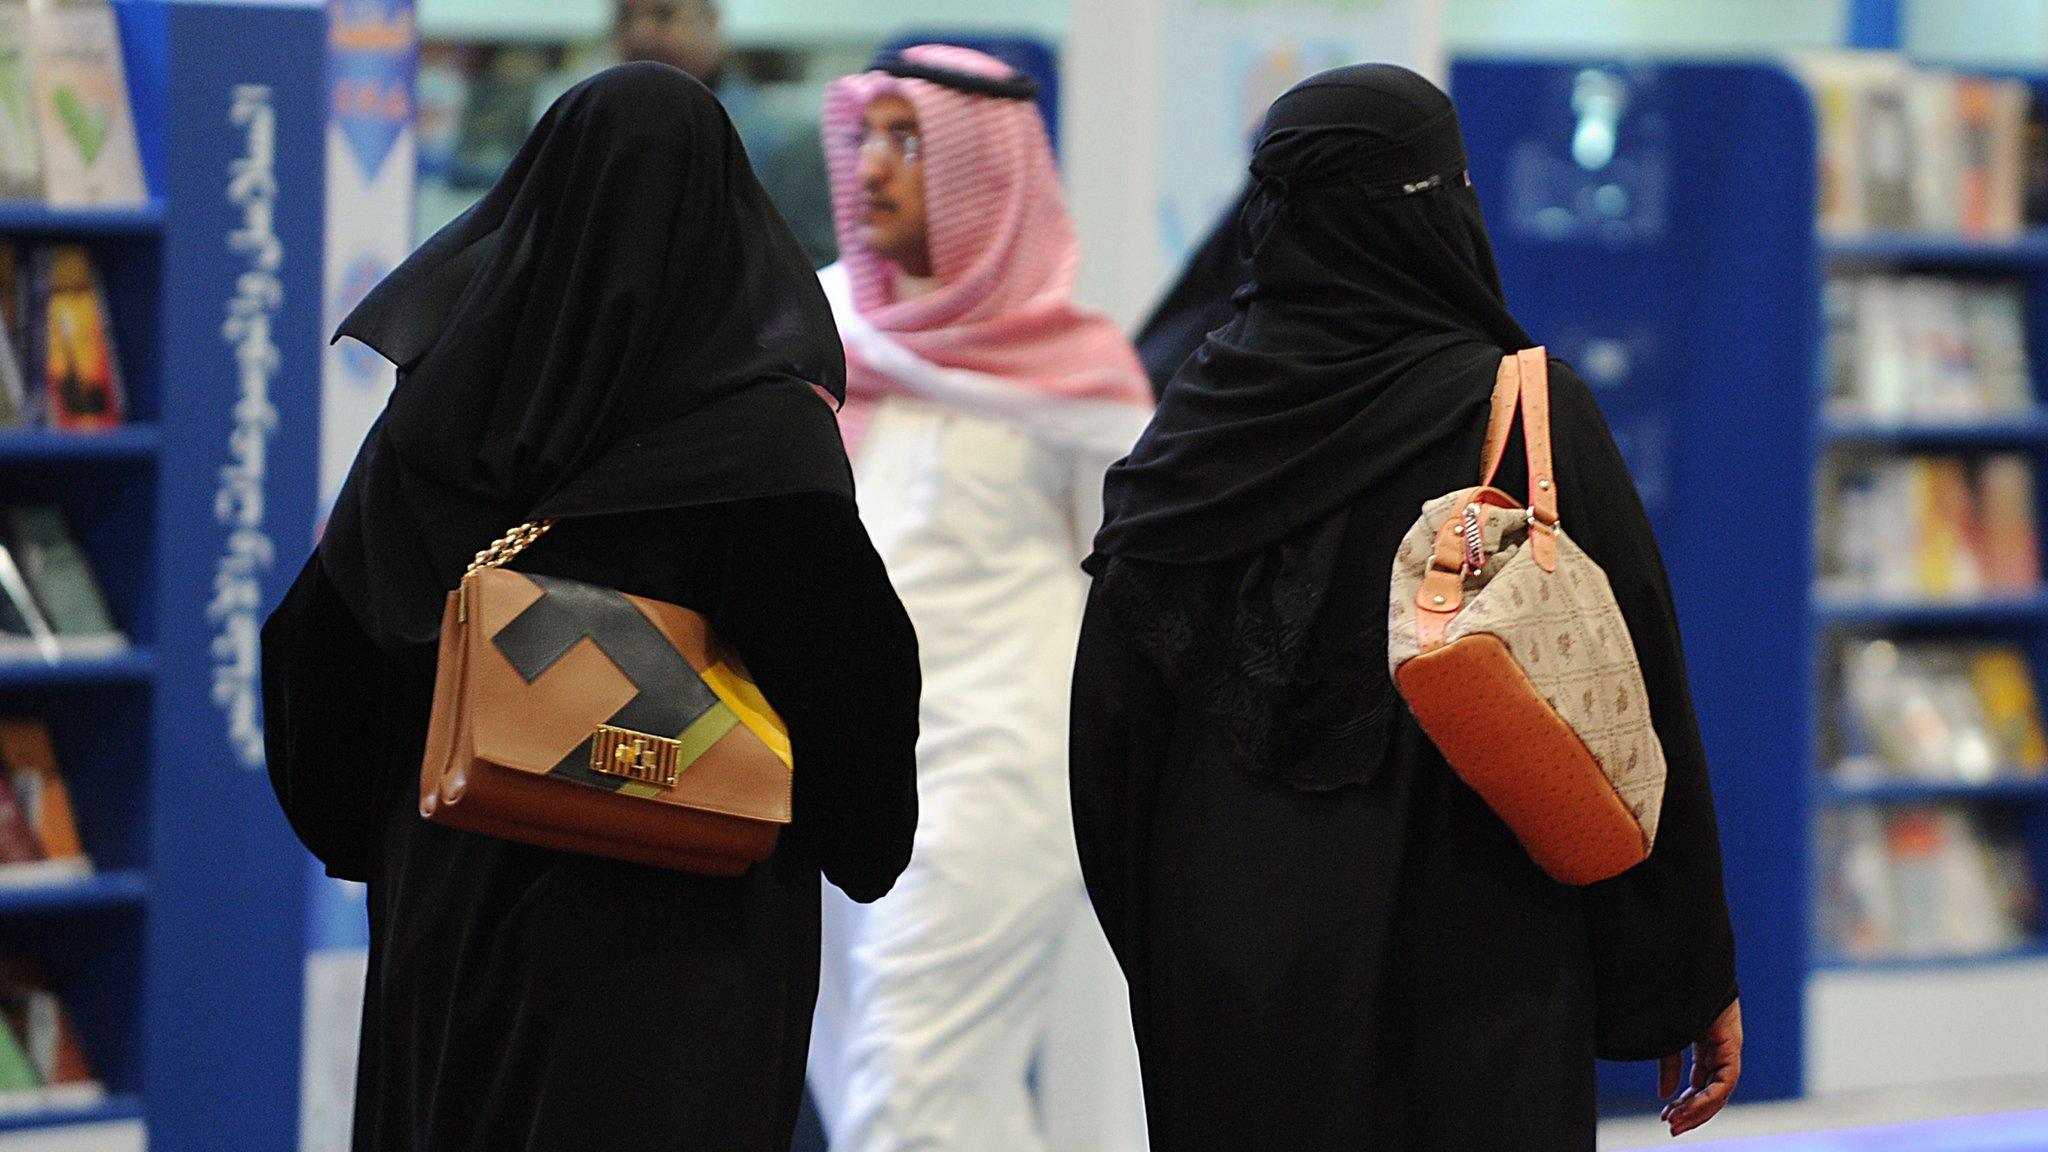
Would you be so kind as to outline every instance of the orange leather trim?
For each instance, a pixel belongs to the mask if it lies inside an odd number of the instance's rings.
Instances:
[[[1504,356],[1497,369],[1496,384],[1492,395],[1486,439],[1483,447],[1480,473],[1482,486],[1492,486],[1504,457],[1508,440],[1513,426],[1520,394],[1519,364],[1514,356]]]
[[[1616,876],[1646,859],[1650,851],[1642,831],[1584,742],[1543,697],[1499,637],[1480,632],[1406,661],[1395,673],[1399,688],[1415,717],[1457,773],[1506,822],[1540,868],[1559,882],[1583,886]]]
[[[1559,521],[1559,508],[1552,453],[1549,388],[1546,350],[1541,346],[1517,352],[1521,382],[1523,424],[1528,453],[1531,505],[1536,517],[1537,527],[1532,533],[1532,548],[1537,564],[1547,572],[1555,572],[1558,562],[1553,528]]]

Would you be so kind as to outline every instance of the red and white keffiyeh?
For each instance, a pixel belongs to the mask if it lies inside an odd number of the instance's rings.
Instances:
[[[865,411],[885,395],[907,392],[1032,421],[1065,408],[1126,449],[1148,416],[1153,396],[1132,345],[1110,319],[1071,300],[1079,252],[1040,115],[1034,103],[966,93],[937,83],[875,71],[838,79],[827,88],[822,122],[842,261],[823,275],[839,319],[848,361],[848,405],[841,418],[851,445],[865,421]],[[885,93],[904,96],[917,112],[933,274],[942,287],[918,299],[895,299],[896,267],[861,241],[858,131],[868,104]],[[1015,75],[1007,65],[985,54],[954,46],[926,45],[904,50],[906,60],[952,71],[1004,77]]]

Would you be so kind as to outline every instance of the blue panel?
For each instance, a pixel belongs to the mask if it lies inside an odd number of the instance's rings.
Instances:
[[[1897,449],[2037,448],[2048,447],[2048,411],[2039,410],[2023,415],[1939,423],[1916,423],[1875,420],[1867,418],[1828,418],[1821,423],[1822,440],[1839,445],[1859,445]]]
[[[1754,1101],[1799,1091],[1811,731],[1805,691],[1815,667],[1807,616],[1811,554],[1812,385],[1820,317],[1814,233],[1814,133],[1805,91],[1777,68],[1745,65],[1639,65],[1477,61],[1454,66],[1453,87],[1511,305],[1533,335],[1577,366],[1596,390],[1644,494],[1670,570],[1716,790],[1750,1042],[1743,1095]],[[1651,1105],[1653,1068],[1603,1069],[1603,1108]],[[1583,117],[1586,91],[1619,100],[1619,114],[1598,121]]]
[[[0,203],[0,233],[89,237],[107,235],[152,235],[163,229],[164,211],[161,200],[153,200],[147,205],[136,208],[58,208],[36,203],[22,202]]]
[[[1851,783],[1827,781],[1820,786],[1818,798],[1823,802],[1835,804],[1875,803],[1922,803],[1946,801],[1994,801],[2011,804],[2023,803],[2048,805],[2048,778],[2015,775],[1982,783],[1944,783],[1910,780],[1887,780]]]
[[[1867,49],[1894,50],[1902,47],[1902,0],[1849,0],[1849,23],[1847,43],[1850,47]]]
[[[303,856],[275,804],[261,766],[259,717],[254,714],[254,628],[293,574],[274,559],[305,555],[313,519],[321,317],[324,12],[318,7],[180,3],[170,7],[168,118],[160,535],[162,567],[154,849],[146,1071],[152,1148],[159,1152],[282,1152],[295,1147],[304,944]]]

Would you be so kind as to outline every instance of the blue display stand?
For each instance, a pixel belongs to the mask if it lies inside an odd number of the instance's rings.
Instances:
[[[1757,1101],[1802,1091],[1808,981],[1843,968],[1925,974],[2048,955],[2042,939],[1993,958],[1867,962],[1834,955],[1813,935],[1820,882],[1814,864],[1815,819],[1832,805],[1948,801],[2021,811],[2037,877],[2048,876],[2048,788],[2029,781],[1981,787],[1898,783],[1848,788],[1828,780],[1821,764],[1827,652],[1845,635],[1984,635],[2019,640],[2031,653],[2038,682],[2048,666],[2048,598],[2037,595],[1953,605],[1896,605],[1821,597],[1814,588],[1815,475],[1830,450],[2026,451],[2048,475],[2048,407],[2020,416],[1937,426],[1880,425],[1823,416],[1826,351],[1820,296],[1828,270],[1871,267],[2021,278],[2029,287],[2032,375],[2048,379],[2048,235],[2037,229],[2009,241],[1894,235],[1826,241],[1816,231],[1816,118],[1806,88],[1777,63],[1466,62],[1453,68],[1453,87],[1511,305],[1534,336],[1575,364],[1596,388],[1648,503],[1672,576],[1716,789],[1748,1033],[1742,1096]],[[1653,1072],[1603,1069],[1603,1105],[1619,1110],[1652,1105]]]
[[[1809,616],[1821,286],[1815,234],[1815,127],[1805,89],[1776,65],[1461,62],[1452,69],[1453,89],[1511,307],[1534,337],[1574,364],[1595,388],[1647,503],[1669,568],[1716,791],[1748,1035],[1742,1093],[1750,1101],[1792,1095],[1801,1089],[1802,995],[1807,953],[1817,639]],[[1602,1104],[1612,1110],[1654,1104],[1655,1068],[1603,1068]],[[1599,98],[1618,92],[1626,106],[1608,123]]]
[[[303,857],[277,809],[262,768],[254,631],[291,576],[276,560],[306,553],[313,516],[321,316],[320,297],[325,12],[315,4],[122,2],[116,3],[152,202],[142,210],[80,211],[0,205],[0,236],[84,239],[101,267],[132,408],[132,426],[101,438],[0,432],[0,498],[49,500],[65,507],[136,650],[120,659],[0,670],[0,712],[48,717],[99,875],[93,882],[0,897],[0,945],[38,959],[65,995],[111,1099],[96,1108],[5,1117],[0,1130],[139,1119],[156,1152],[279,1152],[296,1147],[301,993],[305,948]]]

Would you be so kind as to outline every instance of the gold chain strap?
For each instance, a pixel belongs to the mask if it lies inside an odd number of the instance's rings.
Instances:
[[[464,575],[471,575],[483,570],[500,567],[512,560],[542,537],[553,527],[554,520],[529,521],[516,527],[483,550],[478,552]]]

